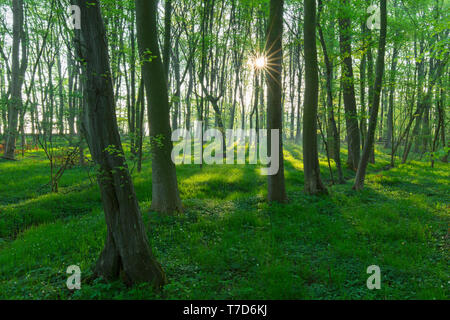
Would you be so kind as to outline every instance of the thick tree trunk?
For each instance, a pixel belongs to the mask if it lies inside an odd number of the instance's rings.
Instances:
[[[149,104],[148,111],[152,149],[152,210],[169,214],[182,211],[182,206],[179,194],[175,165],[171,158],[171,153],[173,148],[173,144],[171,138],[170,115],[167,83],[162,75],[164,75],[164,69],[159,48],[156,16],[157,8],[157,0],[136,0],[137,24],[137,32],[141,61],[143,61],[143,76]]]
[[[93,159],[100,167],[100,174],[98,180],[101,192],[107,227],[107,237],[104,249],[96,266],[95,274],[108,279],[115,279],[122,275],[127,283],[151,282],[157,290],[166,283],[164,272],[152,253],[142,219],[131,178],[125,160],[117,125],[117,120],[115,114],[115,104],[106,36],[100,9],[100,3],[96,0],[78,0],[74,2],[81,8],[83,25],[79,33],[79,57],[84,60],[83,67],[86,84],[86,104],[84,112],[83,126]]]
[[[267,72],[268,100],[267,112],[268,134],[268,150],[271,151],[271,129],[279,130],[279,155],[270,155],[274,157],[278,156],[279,160],[279,169],[277,174],[268,176],[268,198],[269,202],[278,202],[282,203],[287,201],[285,186],[283,146],[283,131],[282,118],[283,114],[282,97],[282,64],[283,56],[282,47],[283,25],[283,14],[284,0],[270,0],[270,15],[267,35],[268,63],[271,67]]]
[[[387,13],[386,0],[381,0],[380,6],[381,18],[381,25],[378,55],[376,67],[376,77],[374,89],[373,101],[371,104],[371,112],[367,137],[360,163],[359,162],[358,170],[356,175],[354,189],[360,191],[363,187],[366,174],[366,170],[369,162],[370,154],[375,141],[375,134],[377,123],[377,118],[380,104],[380,100],[385,64],[386,35],[387,33]]]

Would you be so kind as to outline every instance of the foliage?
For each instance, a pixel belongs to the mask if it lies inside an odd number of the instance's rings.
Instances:
[[[366,190],[360,193],[351,192],[351,184],[333,187],[330,196],[308,197],[302,191],[303,179],[300,147],[289,144],[286,151],[287,185],[290,202],[287,206],[265,204],[263,180],[255,166],[229,168],[225,166],[206,166],[201,170],[193,165],[179,166],[180,190],[186,209],[185,214],[171,217],[163,216],[148,211],[151,197],[150,164],[144,163],[143,173],[133,177],[151,243],[156,255],[169,277],[169,283],[161,295],[155,295],[147,284],[127,289],[121,282],[87,281],[102,247],[106,231],[97,186],[91,186],[83,168],[70,168],[62,180],[61,195],[23,193],[22,199],[3,199],[0,209],[0,298],[5,299],[444,299],[448,298],[448,239],[447,235],[449,195],[447,186],[449,177],[448,164],[439,163],[432,171],[426,162],[412,162],[386,172],[379,171],[388,161],[388,156],[378,152],[379,164],[371,167]],[[40,184],[47,168],[41,154],[39,158],[32,158],[20,163],[18,168],[25,173],[15,177],[16,184],[11,186],[11,197],[23,188],[30,190]],[[82,268],[82,290],[73,292],[65,288],[66,268],[74,263]],[[380,265],[382,272],[382,290],[369,292],[365,285],[367,267],[373,264]],[[9,162],[0,162],[1,180],[11,179],[14,170]],[[326,175],[326,160],[321,157],[321,168]]]

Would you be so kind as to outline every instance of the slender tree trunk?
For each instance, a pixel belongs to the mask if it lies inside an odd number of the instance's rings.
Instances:
[[[305,74],[306,84],[304,100],[303,133],[303,152],[305,189],[305,193],[312,194],[327,193],[327,189],[323,184],[321,180],[318,156],[317,135],[318,128],[317,123],[318,99],[319,89],[318,66],[317,56],[316,35],[316,0],[304,0],[304,40]]]
[[[446,94],[444,89],[442,86],[442,78],[440,81],[440,99],[438,105],[439,116],[439,120],[441,124],[441,129],[440,133],[442,146],[444,148],[448,148],[450,147],[448,144],[447,146],[446,137],[446,115],[444,111],[444,107],[446,102]],[[448,159],[450,152],[450,151],[446,153],[446,155],[442,157],[441,161],[445,163],[448,163]]]
[[[164,32],[163,56],[164,72],[164,73],[168,83],[170,66],[171,52],[170,48],[171,44],[171,31],[172,21],[171,23],[172,17],[172,0],[166,0],[165,3]]]
[[[297,119],[296,140],[296,144],[300,144],[302,140],[301,131],[302,130],[301,125],[302,120],[301,117],[302,112],[301,114],[302,97],[301,95],[302,91],[303,69],[303,67],[301,63],[301,49],[299,45],[297,48],[298,74],[298,81],[297,94],[298,98],[297,107]],[[297,20],[299,20],[299,24],[300,26],[300,19]],[[300,29],[301,31],[300,27],[299,25],[299,31]]]
[[[364,186],[365,177],[371,151],[372,151],[372,147],[375,141],[375,134],[377,123],[377,119],[380,103],[380,98],[383,80],[385,64],[386,39],[387,29],[387,0],[380,0],[381,24],[380,36],[378,54],[376,69],[376,77],[374,89],[374,95],[371,110],[368,133],[361,160],[359,164],[357,173],[356,175],[354,189],[357,190],[361,190]]]
[[[161,58],[157,35],[157,21],[156,17],[157,5],[157,0],[136,0],[137,24],[137,33],[141,59],[143,62],[143,75],[149,104],[148,107],[148,113],[150,129],[150,136],[152,147],[152,210],[169,214],[182,211],[182,206],[179,194],[175,164],[172,162],[171,155],[173,144],[171,139],[170,114],[167,83],[162,75],[164,75],[164,68]]]
[[[189,130],[191,129],[191,112],[192,114],[191,107],[191,99],[193,90],[194,82],[194,74],[192,69],[194,68],[190,64],[189,69],[189,82],[188,87],[185,104],[186,104],[186,120],[185,118],[186,129]]]
[[[283,25],[283,14],[284,0],[270,0],[270,15],[268,29],[267,33],[268,63],[271,67],[267,73],[268,99],[267,115],[268,131],[268,150],[270,153],[271,147],[271,129],[279,130],[279,155],[270,155],[274,157],[278,156],[279,162],[279,169],[277,174],[268,176],[268,198],[269,202],[278,202],[282,203],[287,201],[285,186],[283,146],[283,126],[282,86],[282,64],[283,56],[282,47]]]
[[[173,68],[175,76],[175,87],[176,85],[174,99],[175,101],[172,102],[173,109],[172,124],[172,130],[177,130],[178,128],[180,108],[180,97],[181,85],[180,64],[179,43],[179,39],[177,39],[174,52],[173,61],[174,68]]]
[[[361,139],[362,145],[364,148],[364,143],[367,133],[367,120],[366,97],[366,77],[367,55],[364,51],[360,64],[360,125]],[[368,35],[368,30],[366,21],[363,21],[361,29],[364,37]],[[367,45],[367,40],[364,38],[363,43],[365,45]]]
[[[416,121],[412,134],[413,137],[417,137],[420,132],[420,128],[421,120],[426,109],[431,103],[432,93],[438,79],[442,76],[444,69],[445,64],[443,61],[448,58],[448,52],[447,55],[442,61],[438,61],[433,64],[430,69],[430,78],[426,95],[421,94],[419,100],[417,109],[410,121],[407,128],[409,133],[409,129],[414,121]],[[413,143],[413,138],[407,143],[404,151],[402,159],[402,163],[406,163],[410,151]],[[419,71],[419,81],[420,79],[420,69]]]
[[[351,23],[348,10],[349,2],[348,0],[340,0],[341,10],[339,19],[340,33],[340,42],[341,56],[343,57],[342,74],[343,91],[345,111],[347,129],[348,143],[348,167],[356,171],[360,158],[360,148],[361,146],[356,104],[354,81],[352,56],[351,43]]]
[[[394,124],[394,107],[395,83],[396,71],[398,52],[398,47],[394,44],[394,50],[392,58],[392,62],[391,67],[389,83],[389,108],[387,118],[387,128],[386,137],[385,148],[391,148],[392,145]]]
[[[59,53],[58,52],[57,56],[58,80],[58,84],[59,104],[59,108],[57,113],[58,115],[58,123],[59,135],[62,136],[64,135],[64,101],[65,103],[64,94],[64,87],[63,89],[64,84],[62,71],[61,58]]]
[[[130,44],[131,50],[130,73],[130,104],[131,124],[130,128],[131,144],[131,152],[133,156],[137,156],[138,140],[139,138],[136,131],[140,124],[140,120],[137,116],[139,107],[136,104],[136,62],[135,29],[135,12],[133,9],[132,16],[132,20],[129,27],[130,31]]]
[[[69,135],[69,139],[72,139],[75,134],[75,119],[76,111],[75,113],[74,92],[74,88],[76,88],[76,79],[74,82],[74,78],[76,78],[75,71],[74,63],[70,52],[67,53],[68,76],[68,118]]]
[[[140,108],[139,112],[138,133],[138,162],[137,169],[139,173],[140,173],[142,169],[143,151],[144,124],[145,104],[146,97],[145,96],[145,90],[143,81],[143,77],[142,76],[141,81],[139,88],[138,99],[137,104],[137,108]]]
[[[14,160],[15,157],[16,141],[18,133],[18,121],[19,113],[22,107],[22,85],[23,85],[26,63],[22,58],[22,65],[19,60],[20,44],[25,41],[23,25],[24,25],[24,5],[23,0],[12,0],[13,18],[13,33],[12,56],[12,72],[10,89],[11,95],[11,100],[9,101],[8,112],[8,126],[4,156],[5,159]],[[23,50],[26,46],[22,46]],[[26,55],[22,57],[26,59]],[[22,49],[22,56],[24,53]]]
[[[368,79],[368,113],[370,118],[371,111],[371,107],[374,95],[375,72],[374,71],[374,62],[372,46],[372,35],[370,29],[368,32],[368,44],[367,57]],[[369,157],[369,162],[374,164],[375,160],[374,151],[374,147],[373,145],[371,153]]]
[[[319,7],[318,26],[319,36],[323,51],[326,69],[327,104],[328,118],[328,125],[330,133],[329,139],[328,150],[331,149],[330,156],[335,160],[338,171],[339,181],[341,184],[345,183],[341,162],[340,155],[340,140],[334,114],[333,93],[333,67],[330,60],[322,28],[320,22],[320,12],[322,11],[323,5],[321,0],[319,0]]]
[[[295,138],[295,120],[296,116],[295,109],[295,68],[296,68],[294,58],[295,60],[295,55],[294,53],[295,47],[292,47],[290,51],[289,64],[289,80],[290,78],[289,88],[291,109],[290,116],[290,129],[289,127],[290,134],[290,138],[293,142]],[[292,41],[291,38],[290,41]]]

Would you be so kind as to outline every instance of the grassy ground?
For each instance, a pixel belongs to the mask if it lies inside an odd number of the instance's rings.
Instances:
[[[108,283],[98,280],[89,283],[83,282],[81,291],[71,292],[66,287],[66,268],[71,265],[80,265],[83,279],[88,278],[102,248],[106,230],[97,186],[90,182],[88,169],[75,167],[66,172],[61,182],[60,193],[52,195],[45,185],[48,181],[49,168],[41,152],[30,153],[20,162],[0,162],[0,299],[449,299],[449,166],[438,162],[434,170],[425,162],[412,162],[388,171],[381,170],[388,162],[388,156],[377,152],[377,164],[370,167],[366,189],[358,194],[351,190],[352,183],[331,187],[329,196],[310,197],[303,194],[302,150],[289,143],[285,152],[287,186],[290,204],[269,206],[265,201],[265,178],[260,176],[256,166],[178,166],[179,185],[186,212],[176,217],[164,217],[149,211],[151,196],[151,164],[145,163],[142,174],[133,174],[136,190],[154,252],[166,271],[169,281],[162,294],[157,296],[145,285],[127,289],[120,282]],[[379,265],[382,273],[382,290],[369,291],[366,286],[366,268],[371,265]],[[324,159],[321,163],[324,178],[329,179],[327,164]],[[354,175],[350,172],[345,172],[349,180]]]

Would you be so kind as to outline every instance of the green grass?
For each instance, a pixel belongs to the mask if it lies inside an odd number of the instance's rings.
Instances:
[[[164,217],[149,211],[151,199],[151,165],[145,162],[142,174],[133,174],[136,190],[154,252],[166,271],[169,281],[162,294],[156,296],[147,284],[127,289],[121,282],[106,283],[100,280],[82,283],[82,289],[73,293],[66,288],[66,268],[71,265],[80,265],[83,279],[88,278],[102,249],[106,230],[98,188],[91,183],[86,169],[76,167],[67,171],[62,180],[60,194],[51,194],[47,188],[42,188],[48,181],[49,168],[39,151],[18,162],[0,162],[0,299],[448,299],[449,295],[449,166],[438,162],[433,170],[429,163],[414,161],[388,171],[380,170],[389,163],[389,156],[378,150],[377,164],[370,166],[365,190],[358,193],[351,190],[352,182],[330,188],[330,196],[310,197],[303,194],[302,149],[289,143],[285,152],[287,186],[290,202],[286,205],[269,205],[265,202],[266,178],[259,175],[257,166],[178,166],[179,188],[186,209],[184,214],[174,217]],[[366,268],[371,265],[379,265],[382,273],[382,290],[369,291],[366,286]],[[324,180],[329,181],[329,173],[326,160],[321,158],[321,168]],[[354,174],[347,170],[344,175],[350,180]]]

